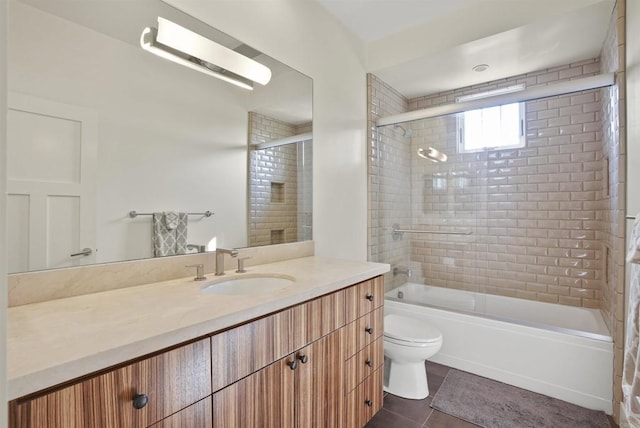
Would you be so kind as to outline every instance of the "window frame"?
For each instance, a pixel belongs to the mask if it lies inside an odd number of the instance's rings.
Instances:
[[[526,102],[517,102],[503,105],[470,110],[468,111],[484,110],[490,108],[501,107],[507,105],[518,104],[519,110],[519,125],[520,135],[516,144],[513,144],[501,146],[486,146],[478,148],[467,149],[465,146],[465,142],[464,138],[465,134],[464,122],[464,117],[467,111],[460,113],[456,116],[456,131],[457,151],[462,154],[467,153],[474,153],[488,151],[502,150],[520,148],[526,147],[526,131],[525,127],[526,121]]]

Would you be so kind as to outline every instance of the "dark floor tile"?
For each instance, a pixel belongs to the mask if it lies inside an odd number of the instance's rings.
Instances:
[[[426,361],[425,363],[427,370],[428,373],[438,375],[444,377],[449,372],[450,368],[448,366],[437,363],[430,361]]]
[[[421,428],[421,424],[415,422],[403,417],[392,413],[382,409],[373,417],[365,427],[366,428]]]
[[[434,396],[450,369],[449,367],[439,364],[427,361],[426,363],[427,377],[429,390],[429,394],[432,398]]]
[[[428,428],[476,428],[479,426],[465,421],[454,417],[447,414],[434,409],[423,426],[423,427]]]
[[[431,396],[421,400],[404,399],[390,394],[384,396],[383,409],[390,412],[404,417],[420,424],[421,425],[425,422],[431,410],[429,406],[431,402]]]

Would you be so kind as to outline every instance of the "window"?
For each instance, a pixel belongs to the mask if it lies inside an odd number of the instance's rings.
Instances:
[[[524,118],[525,110],[524,103],[513,103],[504,105],[467,111],[458,115],[457,135],[458,139],[458,148],[460,153],[481,151],[495,149],[517,148],[525,146],[524,125]]]

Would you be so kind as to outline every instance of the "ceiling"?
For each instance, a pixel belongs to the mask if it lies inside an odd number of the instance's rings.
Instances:
[[[615,0],[334,0],[317,0],[349,30],[365,44],[367,52],[367,70],[380,78],[408,98],[440,92],[570,63],[598,56],[606,34]],[[480,73],[471,70],[477,64],[489,64],[489,69]]]

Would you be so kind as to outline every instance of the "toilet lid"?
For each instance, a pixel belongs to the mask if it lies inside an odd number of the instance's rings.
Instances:
[[[384,316],[384,336],[403,341],[418,343],[425,343],[434,342],[442,340],[442,335],[438,330],[425,321],[393,314]]]

